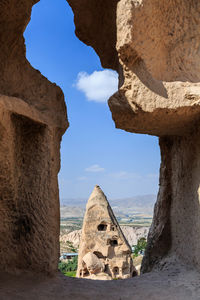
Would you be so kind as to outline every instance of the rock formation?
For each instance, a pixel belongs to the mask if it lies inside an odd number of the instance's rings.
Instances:
[[[119,278],[123,279],[132,277],[137,274],[136,269],[134,268],[131,256],[131,248],[123,234],[119,225],[108,202],[106,197],[99,186],[96,185],[87,203],[85,216],[84,218],[79,252],[78,263],[77,277],[95,279],[103,279],[103,280],[115,278]]]
[[[200,158],[199,154],[200,146],[199,142],[200,96],[200,54],[199,50],[200,36],[200,2],[196,0],[190,1],[185,1],[174,0],[170,1],[150,0],[105,0],[99,13],[99,18],[108,15],[111,17],[103,27],[101,22],[96,22],[94,11],[97,10],[97,1],[93,1],[93,6],[89,0],[85,0],[85,10],[81,10],[81,2],[68,0],[75,14],[76,33],[80,39],[93,47],[100,56],[102,65],[117,70],[119,74],[119,91],[109,99],[109,105],[116,127],[130,132],[151,134],[159,137],[161,152],[160,187],[157,202],[155,206],[153,223],[149,234],[146,254],[143,263],[142,271],[146,272],[163,265],[162,261],[167,257],[169,261],[176,258],[186,264],[190,261],[189,256],[193,253],[192,265],[200,270],[200,260],[199,253],[200,243],[197,238],[200,234],[200,212],[199,201],[200,197],[199,188],[200,184],[199,177],[200,169],[199,164]],[[104,43],[99,42],[104,40],[105,27],[112,37],[106,42],[110,44],[110,49],[107,53],[114,60],[109,60],[106,55]],[[87,18],[83,15],[87,9]],[[116,44],[115,51],[111,44]],[[112,24],[108,28],[108,22],[112,22]],[[115,18],[115,28],[113,24],[114,16]],[[89,34],[91,29],[94,34]],[[95,27],[90,25],[95,23]]]
[[[145,238],[146,240],[148,235],[149,229],[149,227],[142,227],[124,226],[120,226],[122,231],[128,242],[131,246],[136,245],[137,245],[137,243],[140,238]]]
[[[141,238],[147,238],[149,230],[149,227],[143,227],[129,226],[121,225],[120,227],[129,245],[137,245],[138,240]],[[74,231],[64,234],[60,236],[60,242],[63,242],[61,243],[66,244],[67,242],[71,242],[75,248],[79,248],[81,237],[82,230],[74,230]]]
[[[60,238],[60,242],[64,243],[71,242],[75,248],[79,248],[81,236],[81,230],[76,230],[72,231],[66,234],[61,235]]]
[[[59,254],[59,201],[57,175],[60,167],[60,145],[61,137],[68,125],[64,97],[60,88],[50,82],[27,62],[23,33],[30,19],[32,5],[38,1],[29,0],[9,0],[0,2],[0,39],[1,43],[0,54],[0,146],[0,271],[29,270],[36,272],[56,273]]]

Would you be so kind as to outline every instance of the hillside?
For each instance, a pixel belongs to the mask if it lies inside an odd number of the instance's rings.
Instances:
[[[133,215],[140,214],[151,216],[153,215],[153,209],[156,199],[156,195],[143,195],[141,196],[136,196],[128,198],[120,199],[109,200],[109,202],[116,216],[116,217],[123,218],[129,217]],[[71,198],[67,199],[61,199],[61,218],[73,218],[71,217],[79,218],[83,218],[87,201],[87,199],[82,198],[78,199],[74,199]]]

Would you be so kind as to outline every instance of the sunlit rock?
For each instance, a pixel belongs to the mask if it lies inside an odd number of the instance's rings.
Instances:
[[[136,270],[133,264],[131,256],[131,249],[115,217],[106,197],[98,185],[95,187],[89,199],[86,207],[86,211],[83,224],[79,253],[77,276],[78,277],[94,279],[105,279],[119,278],[123,279],[132,277],[137,274]]]

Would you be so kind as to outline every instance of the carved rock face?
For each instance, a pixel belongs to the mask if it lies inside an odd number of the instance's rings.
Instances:
[[[37,272],[56,273],[59,254],[59,205],[57,175],[60,167],[60,142],[62,135],[68,126],[63,93],[60,88],[50,82],[36,70],[32,68],[26,58],[25,47],[23,33],[30,18],[32,5],[38,1],[22,1],[8,0],[0,2],[0,40],[1,44],[0,51],[0,141],[1,145],[0,150],[0,247],[0,270],[14,271],[19,270],[29,270]]]
[[[89,199],[86,207],[86,211],[83,224],[79,253],[77,276],[85,278],[96,279],[129,278],[133,276],[137,273],[133,265],[131,254],[131,249],[123,234],[119,225],[107,200],[101,189],[96,185]],[[92,274],[97,276],[91,276]]]
[[[116,46],[118,53],[119,61],[123,69],[123,77],[124,81],[119,90],[109,101],[109,105],[115,122],[117,127],[131,132],[146,133],[159,136],[168,135],[183,135],[190,130],[199,117],[200,107],[200,86],[198,82],[200,79],[200,61],[196,58],[200,55],[198,50],[200,25],[199,18],[199,4],[197,1],[192,3],[185,1],[171,1],[166,3],[155,0],[153,1],[146,1],[122,0],[118,2],[117,13],[117,41]]]

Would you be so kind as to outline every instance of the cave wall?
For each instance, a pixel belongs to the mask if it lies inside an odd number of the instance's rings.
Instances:
[[[196,0],[188,1],[172,0],[168,1],[152,0],[121,0],[116,2],[116,31],[107,23],[103,24],[99,21],[96,26],[84,31],[84,25],[80,34],[79,29],[81,25],[87,22],[93,24],[93,16],[96,12],[95,0],[93,8],[90,1],[86,1],[85,7],[81,9],[78,5],[78,1],[68,0],[75,14],[76,34],[83,41],[87,40],[87,44],[93,47],[100,56],[102,64],[119,72],[119,90],[110,98],[108,102],[116,127],[130,132],[154,135],[159,137],[161,153],[161,161],[158,198],[155,206],[153,221],[148,239],[148,243],[142,267],[142,272],[148,272],[156,268],[162,268],[164,264],[180,260],[185,264],[189,263],[199,270],[200,263],[198,238],[200,225],[199,219],[199,146],[200,98],[200,53],[199,49],[200,37],[200,2]],[[98,38],[103,40],[106,36],[105,32],[113,35],[109,42],[115,43],[118,59],[118,68],[114,67],[109,58],[111,53],[106,51],[104,43],[98,44]],[[99,12],[102,21],[108,11],[107,1],[103,2],[102,8]],[[191,263],[191,253],[195,254]],[[87,10],[88,19],[84,15]],[[93,29],[93,34],[87,34]],[[113,9],[109,8],[114,15]],[[102,30],[99,36],[100,27]]]
[[[20,270],[43,272],[50,274],[55,273],[57,269],[59,254],[59,233],[60,227],[59,198],[57,177],[60,167],[60,144],[62,136],[68,126],[64,97],[61,89],[41,75],[39,71],[34,69],[26,59],[26,51],[23,33],[30,19],[32,6],[39,1],[25,0],[20,1],[14,0],[0,1],[0,40],[1,44],[0,51],[0,113],[1,117],[0,124],[0,262],[0,271],[16,272]]]

